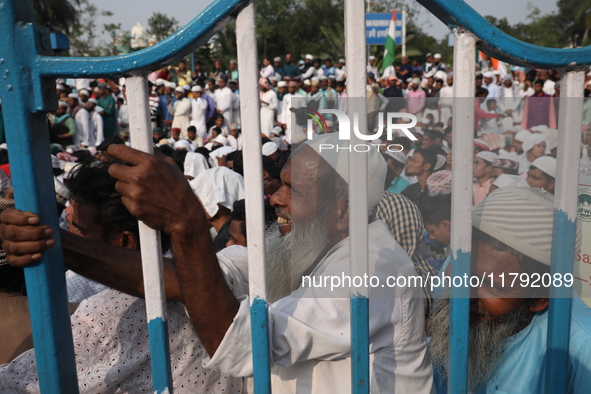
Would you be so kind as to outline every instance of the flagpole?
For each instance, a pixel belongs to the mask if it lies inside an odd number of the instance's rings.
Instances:
[[[401,50],[402,57],[406,56],[406,10],[402,10],[402,52]]]

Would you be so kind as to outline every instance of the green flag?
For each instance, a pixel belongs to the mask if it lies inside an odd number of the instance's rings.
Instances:
[[[392,18],[389,25],[388,34],[386,38],[385,48],[381,71],[383,73],[387,67],[393,64],[395,57],[395,32],[396,14],[396,10],[394,9],[392,14]]]

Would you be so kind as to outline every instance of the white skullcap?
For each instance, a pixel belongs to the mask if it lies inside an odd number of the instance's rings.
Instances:
[[[338,62],[341,63],[345,64],[346,62],[344,58],[340,58]]]
[[[481,158],[487,162],[492,165],[492,163],[499,157],[494,152],[488,151],[480,151],[476,156]]]
[[[3,143],[1,144],[0,145],[0,149],[7,150],[7,143]]]
[[[309,60],[313,60],[313,56],[309,54],[308,54],[304,57]]]
[[[544,134],[538,133],[534,133],[527,137],[522,146],[523,151],[526,153],[530,150],[536,145],[542,142],[546,143],[545,144],[545,154],[548,155],[550,154],[549,144],[547,139]]]
[[[307,140],[304,144],[312,148],[349,184],[349,140],[339,140],[339,133],[328,133],[330,134],[316,135],[313,140]],[[368,185],[368,208],[370,211],[381,201],[384,190],[384,184],[387,172],[387,164],[378,149],[371,149],[367,152],[357,153],[367,155],[368,163],[368,175],[367,179]],[[326,144],[334,146],[334,149],[326,149]],[[322,144],[322,153],[320,150]]]
[[[310,80],[308,79],[307,78],[304,82],[305,85],[310,86]]]
[[[90,94],[88,90],[86,89],[80,89],[79,92],[79,94],[82,94],[88,97],[90,96]]]
[[[287,85],[288,84],[284,81],[280,81],[279,83],[278,81],[277,87],[286,87]]]
[[[176,84],[173,82],[171,82],[165,81],[165,86],[169,87],[170,89],[174,89],[176,88]]]
[[[434,171],[439,171],[443,169],[447,162],[447,157],[441,154],[437,154],[437,158],[435,168],[434,166]]]
[[[497,178],[492,184],[499,188],[507,187],[513,185],[516,187],[529,187],[529,185],[520,175],[516,175],[501,174]]]
[[[190,176],[195,179],[199,174],[209,169],[208,161],[205,156],[199,153],[193,152],[188,152],[185,157],[184,164],[184,175]]]
[[[68,105],[67,103],[63,101],[59,101],[58,104],[59,107],[66,107],[67,109]]]
[[[493,78],[494,76],[494,74],[492,72],[488,71],[486,72],[484,72],[483,75],[484,78]]]
[[[77,93],[70,93],[69,95],[68,93],[68,98],[79,99],[79,97]]]
[[[542,134],[545,135],[548,141],[548,147],[550,151],[551,151],[556,148],[557,148],[558,140],[558,130],[556,129],[550,129],[548,128],[544,130],[543,129]]]
[[[191,151],[191,145],[189,141],[188,140],[180,139],[174,143],[174,149],[184,149],[188,151]]]
[[[96,105],[98,105],[98,101],[94,98],[90,98],[89,97],[88,102],[92,103]]]
[[[192,91],[191,90],[191,86],[188,84],[183,85],[182,87],[185,91],[186,92]]]
[[[518,140],[516,141],[524,142],[531,134],[531,132],[527,130],[523,129],[522,129],[515,134],[514,139]]]
[[[498,189],[485,198],[474,210],[472,217],[474,227],[521,253],[548,266],[551,264],[551,254],[554,210],[554,196],[538,188],[518,187],[512,186]],[[577,241],[580,241],[580,228],[577,228]]]
[[[369,60],[375,60],[376,58],[376,57],[372,55],[373,56],[369,56]]]
[[[437,79],[442,79],[444,82],[447,78],[447,73],[441,70],[439,70],[434,74],[434,78]]]
[[[212,141],[215,142],[216,142],[224,146],[228,146],[229,144],[228,139],[224,136],[220,134]]]
[[[272,131],[271,134],[274,134],[278,136],[282,134],[280,133],[284,130],[279,126],[275,126]]]
[[[185,93],[185,89],[182,87],[176,87],[175,90],[175,92],[178,92]]]
[[[326,80],[329,78],[325,75],[322,75],[319,77],[318,78],[319,81]]]
[[[556,158],[549,156],[544,156],[536,159],[531,163],[531,166],[534,166],[546,174],[554,178],[556,177]]]
[[[276,57],[272,60],[274,60],[274,62],[281,62],[281,57]]]
[[[229,168],[223,166],[206,170],[198,175],[197,177],[189,182],[194,192],[200,200],[205,210],[210,217],[214,217],[219,209],[218,204],[227,208],[232,212],[234,202],[245,198],[244,187],[244,180],[242,176]]]
[[[155,85],[158,86],[162,86],[166,84],[166,81],[164,79],[158,78],[157,80],[156,78]]]
[[[278,146],[275,142],[271,141],[267,141],[262,147],[262,153],[264,156],[268,156],[278,151]]]
[[[387,150],[385,153],[387,155],[399,163],[403,165],[405,165],[407,160],[405,154],[402,152],[391,152]]]
[[[217,167],[218,165],[218,157],[222,157],[226,156],[230,153],[234,152],[237,149],[235,149],[230,146],[221,146],[223,147],[217,149],[213,151],[209,154],[209,163],[213,167]],[[207,144],[204,145],[207,149],[207,145],[211,144],[210,147],[213,148],[213,144],[211,142]]]
[[[433,57],[435,59],[439,59],[441,58],[441,54],[437,53],[435,53]]]
[[[202,92],[202,90],[201,86],[197,85],[195,87],[194,85],[191,89],[192,92]]]

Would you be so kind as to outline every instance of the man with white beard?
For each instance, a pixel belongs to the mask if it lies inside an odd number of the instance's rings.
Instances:
[[[349,273],[349,262],[348,151],[343,150],[348,141],[340,141],[336,132],[310,140],[293,153],[281,173],[282,186],[271,199],[280,218],[278,228],[269,235],[267,259],[271,284],[269,312],[273,393],[297,393],[305,386],[309,392],[326,393],[351,392],[350,289],[345,287],[333,291],[329,287],[303,286],[302,274],[321,280],[324,275]],[[132,166],[113,164],[109,173],[120,180],[117,187],[130,211],[147,224],[171,235],[174,258],[174,275],[170,275],[170,265],[166,270],[166,292],[181,293],[193,324],[211,358],[206,360],[207,367],[216,369],[230,376],[249,377],[253,374],[249,297],[245,295],[237,298],[226,284],[245,281],[246,253],[239,254],[233,247],[231,257],[216,257],[203,208],[178,168],[171,162],[120,145],[109,147],[108,154]],[[420,287],[390,287],[369,288],[370,308],[369,314],[370,346],[370,392],[433,393],[432,369],[427,351],[424,329],[424,305]],[[417,275],[412,262],[381,221],[371,219],[369,225],[369,276],[377,276],[384,285],[388,277]],[[35,261],[36,251],[18,244],[24,240],[35,240],[46,228],[12,226],[21,223],[29,223],[27,214],[13,210],[2,214],[1,236],[8,258],[16,264]],[[117,262],[103,262],[102,271],[114,287],[134,291],[141,279],[138,256],[132,259],[116,254],[100,254],[94,253]],[[386,172],[386,163],[377,149],[364,154],[368,155],[368,208],[371,213],[381,199]],[[112,274],[131,262],[138,266],[122,278]],[[319,153],[321,144],[340,146],[340,150]],[[47,240],[41,236],[44,251]],[[226,269],[219,267],[223,259]]]
[[[473,393],[544,393],[546,369],[544,360],[547,352],[549,289],[542,287],[535,289],[518,284],[512,287],[509,282],[502,283],[499,275],[504,273],[506,277],[510,274],[527,275],[530,279],[550,273],[553,218],[553,195],[536,188],[508,187],[495,190],[476,207],[473,213],[472,260],[471,275],[482,276],[484,272],[494,277],[493,288],[488,278],[479,288],[473,288],[470,309],[469,357],[468,368],[468,390]],[[585,393],[591,385],[591,310],[575,295],[572,300],[572,309],[570,325],[570,342],[567,365],[567,384],[566,393]],[[450,302],[449,295],[445,288],[435,302],[429,323],[429,331],[432,337],[430,344],[431,355],[437,370],[444,379],[448,376],[446,366],[449,360],[449,322]]]

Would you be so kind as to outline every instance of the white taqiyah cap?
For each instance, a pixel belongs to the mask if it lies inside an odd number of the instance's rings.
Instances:
[[[349,145],[349,140],[339,140],[339,133],[328,133],[330,134],[316,135],[312,140],[308,140],[301,146],[308,146],[315,150],[348,184],[349,181],[349,153],[348,149]],[[358,153],[367,155],[368,163],[368,175],[367,179],[368,185],[368,209],[371,210],[381,201],[384,190],[383,189],[387,171],[387,164],[378,149],[370,149],[368,152]],[[334,149],[326,149],[326,145],[333,145]],[[293,153],[291,158],[295,157]],[[320,149],[322,144],[322,152]]]
[[[546,174],[554,178],[556,177],[556,158],[549,156],[543,156],[534,160],[531,165],[539,169]]]

